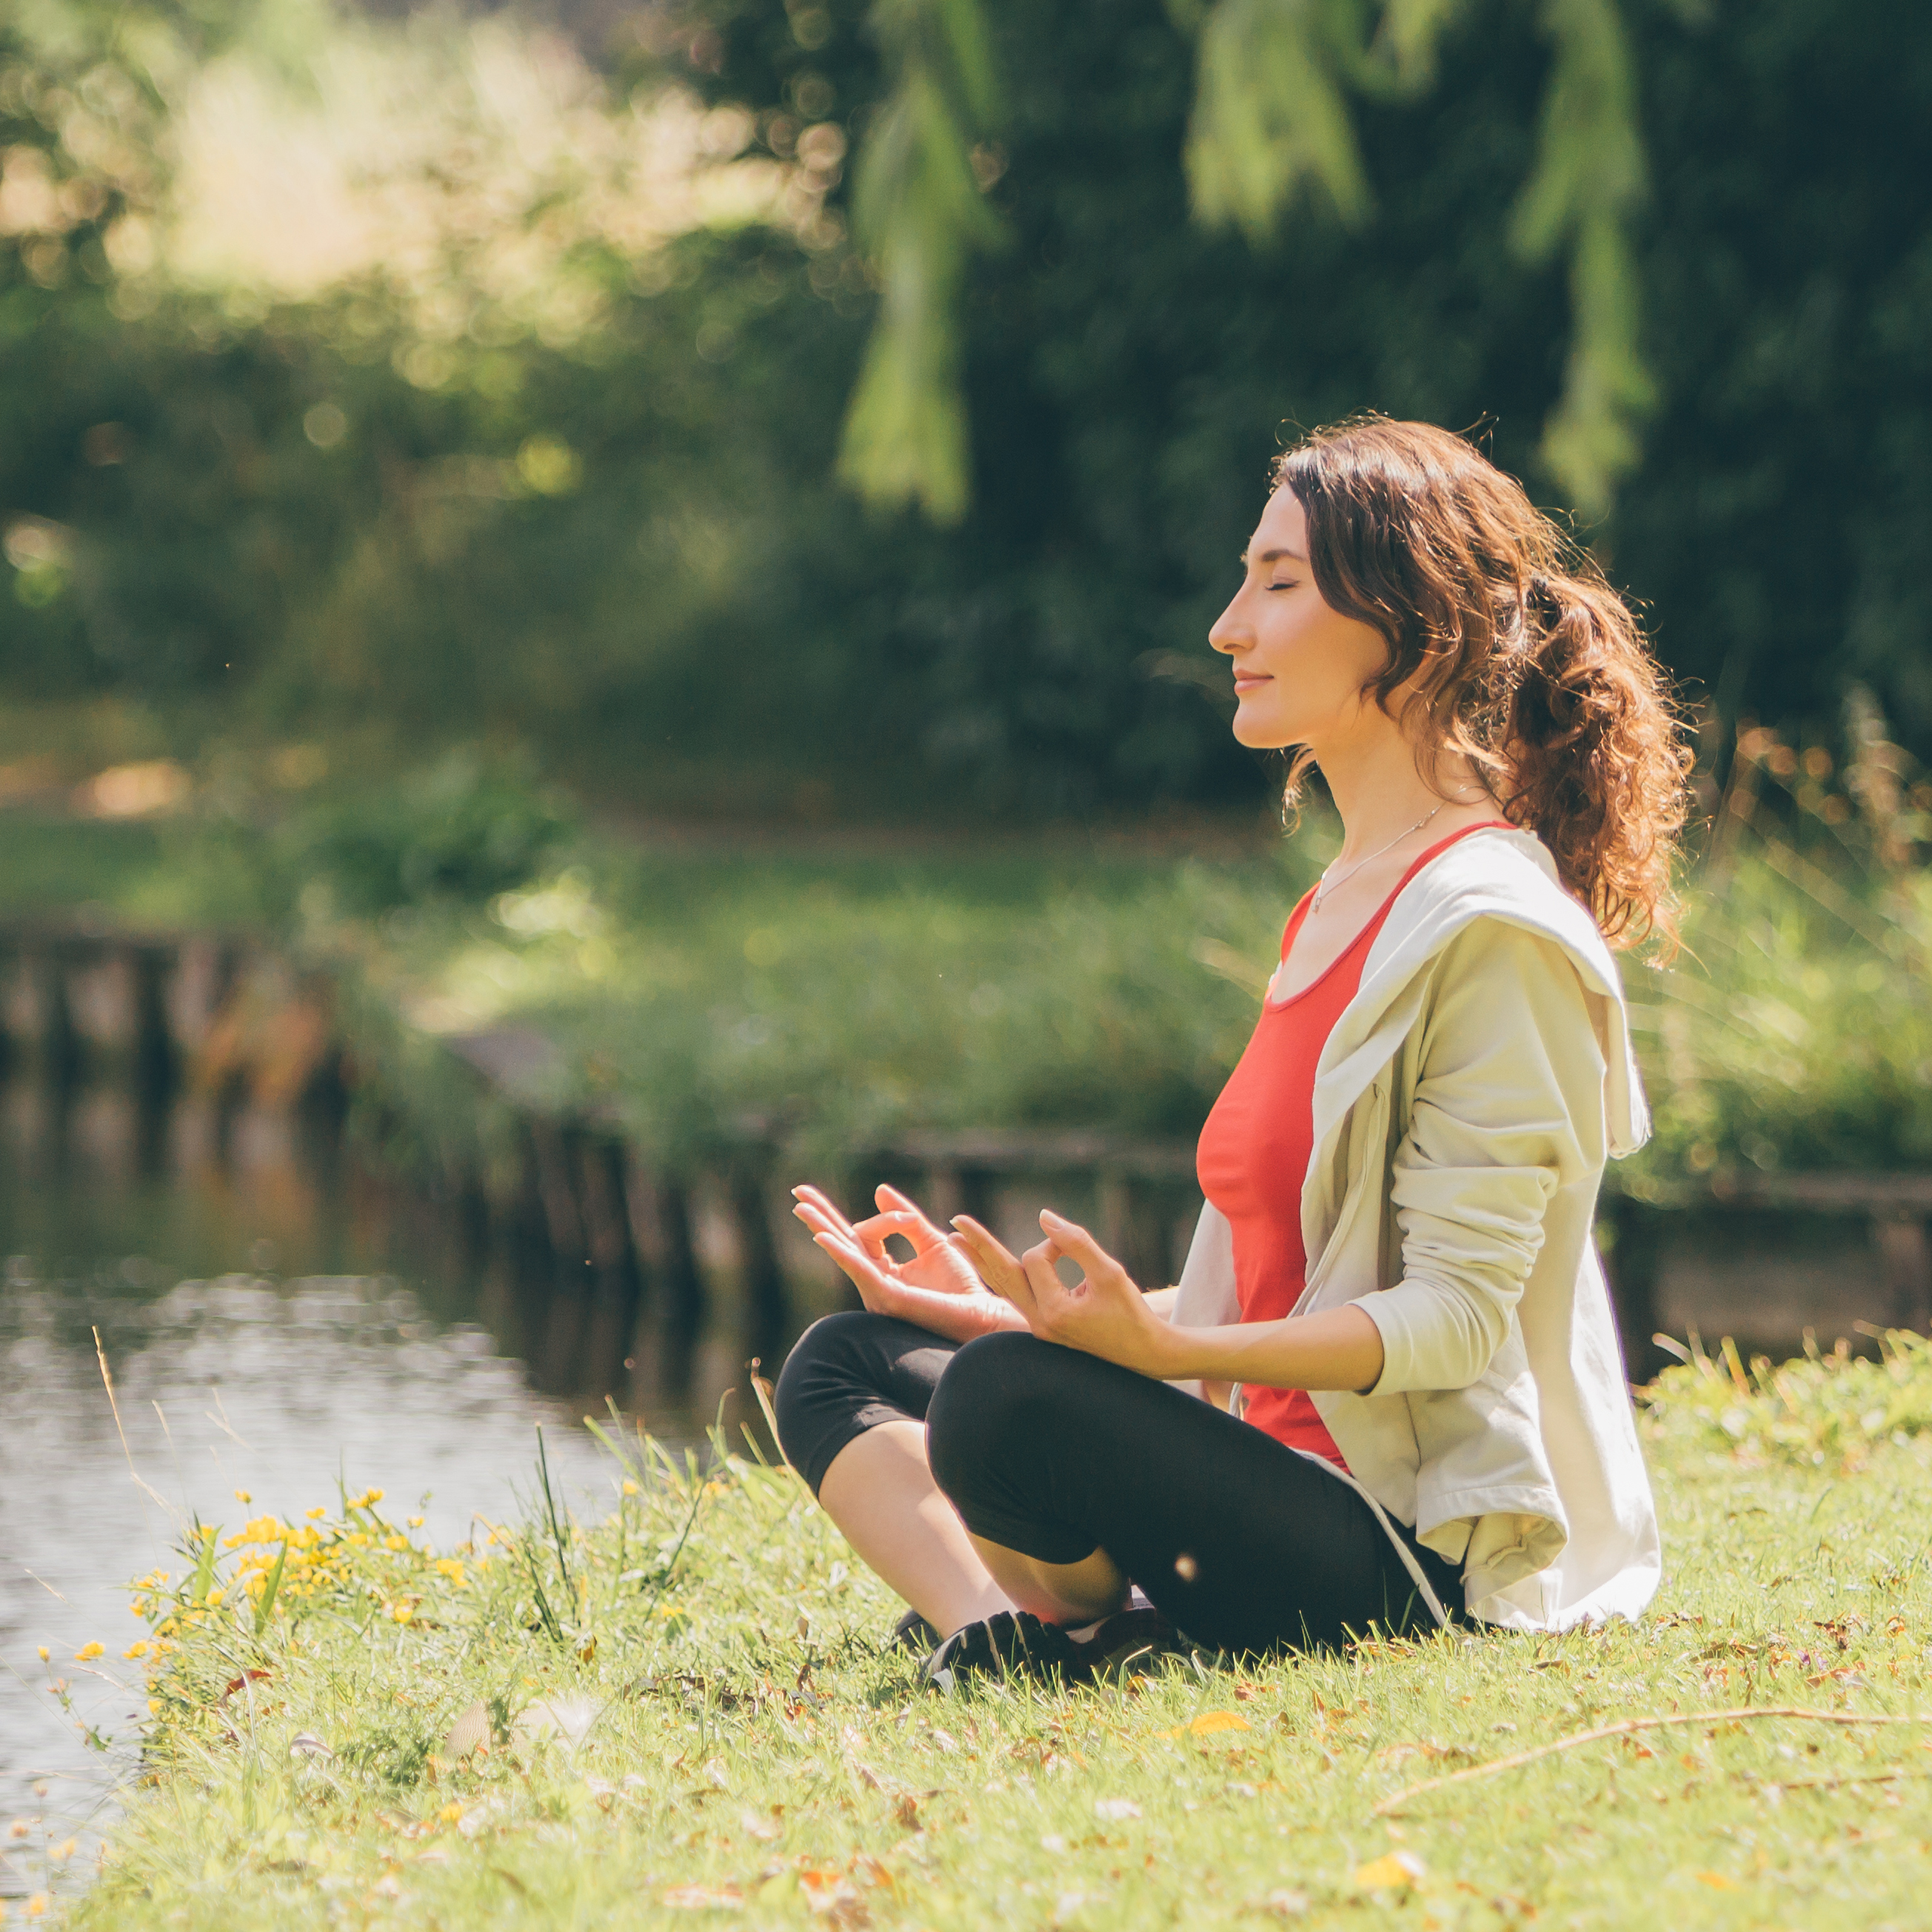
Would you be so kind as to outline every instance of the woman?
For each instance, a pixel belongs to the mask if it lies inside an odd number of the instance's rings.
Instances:
[[[784,1447],[860,1555],[945,1638],[928,1670],[1079,1666],[1114,1643],[1104,1627],[1084,1650],[1066,1633],[1115,1616],[1132,1587],[1192,1640],[1234,1652],[1339,1642],[1372,1625],[1398,1631],[1460,1617],[1545,1630],[1642,1609],[1660,1574],[1658,1535],[1592,1226],[1604,1160],[1640,1145],[1648,1125],[1611,944],[1668,928],[1688,760],[1658,674],[1627,608],[1514,482],[1464,440],[1432,427],[1370,417],[1315,435],[1281,458],[1234,596],[1209,637],[1232,664],[1243,744],[1297,748],[1289,788],[1318,765],[1346,829],[1340,854],[1293,914],[1255,1034],[1204,1126],[1198,1163],[1206,1204],[1178,1288],[1145,1295],[1082,1228],[1046,1213],[1042,1244],[1018,1257],[964,1216],[944,1233],[890,1190],[855,1227],[817,1190],[799,1189],[797,1211],[866,1303],[814,1325],[786,1363],[776,1396]],[[915,1258],[893,1262],[889,1236],[908,1237]]]

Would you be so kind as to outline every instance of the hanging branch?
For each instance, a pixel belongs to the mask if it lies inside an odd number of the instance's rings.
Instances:
[[[1655,403],[1655,389],[1640,352],[1638,279],[1630,241],[1630,224],[1647,190],[1647,174],[1638,127],[1631,53],[1616,0],[1541,0],[1541,24],[1556,58],[1544,104],[1536,167],[1514,210],[1511,240],[1520,258],[1534,264],[1550,261],[1569,242],[1573,335],[1563,394],[1545,428],[1541,453],[1550,471],[1586,518],[1599,518],[1609,509],[1616,484],[1640,457],[1639,426]]]
[[[894,80],[860,155],[853,196],[854,227],[881,287],[881,306],[845,422],[838,472],[864,498],[885,507],[917,501],[936,523],[951,524],[963,515],[970,496],[969,448],[960,381],[958,304],[964,268],[973,251],[998,245],[1004,231],[985,201],[974,166],[974,150],[995,122],[998,92],[979,0],[878,0],[872,18]]]
[[[1366,219],[1372,201],[1336,67],[1345,60],[1354,9],[1335,0],[1220,0],[1204,16],[1188,0],[1172,0],[1172,10],[1184,26],[1198,26],[1200,45],[1196,98],[1186,141],[1185,161],[1194,212],[1206,225],[1239,225],[1256,245],[1267,241],[1299,192],[1319,188],[1342,221],[1353,226]]]
[[[936,523],[956,522],[970,498],[970,454],[960,380],[958,305],[964,268],[974,250],[998,245],[1003,230],[983,199],[973,158],[997,118],[997,94],[980,0],[875,0],[872,26],[886,52],[892,88],[859,157],[854,225],[882,290],[881,308],[845,423],[839,473],[860,495],[884,506],[918,502]],[[1176,23],[1198,38],[1198,68],[1184,158],[1194,213],[1204,224],[1239,226],[1257,247],[1268,240],[1299,196],[1318,196],[1351,226],[1369,220],[1374,205],[1348,103],[1351,89],[1379,100],[1414,98],[1434,83],[1437,52],[1465,0],[1168,0]],[[1542,438],[1544,464],[1585,518],[1600,517],[1640,453],[1639,430],[1656,397],[1640,350],[1638,277],[1630,230],[1647,189],[1631,53],[1618,0],[1538,0],[1540,28],[1554,52],[1534,170],[1514,208],[1510,239],[1519,258],[1534,266],[1568,254],[1573,332],[1563,392]]]

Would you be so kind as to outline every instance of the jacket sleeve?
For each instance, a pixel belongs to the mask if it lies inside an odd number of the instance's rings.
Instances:
[[[1444,950],[1433,1001],[1424,1024],[1411,1118],[1390,1165],[1391,1205],[1401,1241],[1402,1279],[1396,1286],[1366,1294],[1357,1303],[1377,1324],[1385,1363],[1372,1394],[1466,1388],[1482,1377],[1510,1331],[1511,1316],[1542,1245],[1545,1208],[1558,1186],[1600,1162],[1604,1062],[1577,973],[1556,944],[1491,917],[1478,920]]]

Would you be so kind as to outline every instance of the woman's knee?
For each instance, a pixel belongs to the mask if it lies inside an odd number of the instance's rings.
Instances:
[[[802,1468],[809,1444],[820,1426],[819,1409],[828,1396],[862,1378],[868,1328],[879,1318],[863,1310],[848,1310],[825,1316],[812,1324],[799,1338],[786,1358],[773,1390],[773,1406],[780,1447],[794,1467]]]
[[[935,1390],[927,1414],[928,1460],[936,1481],[950,1494],[1003,1454],[1024,1449],[1049,1424],[1063,1396],[1069,1352],[1029,1334],[1008,1331],[980,1336],[963,1346],[948,1364]]]

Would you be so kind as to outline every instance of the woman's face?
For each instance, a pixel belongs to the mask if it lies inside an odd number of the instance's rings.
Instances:
[[[1292,490],[1285,487],[1274,494],[1258,521],[1245,555],[1244,582],[1210,632],[1210,644],[1231,658],[1238,706],[1232,729],[1238,741],[1255,749],[1309,746],[1317,750],[1363,731],[1388,728],[1389,720],[1363,689],[1381,673],[1388,656],[1385,641],[1372,626],[1340,614],[1321,598],[1308,559],[1305,512]]]

